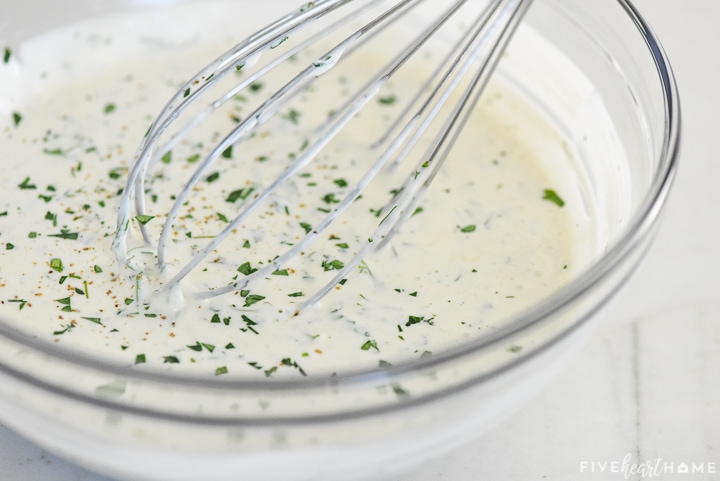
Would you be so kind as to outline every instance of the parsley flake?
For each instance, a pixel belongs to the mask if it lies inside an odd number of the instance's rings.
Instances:
[[[367,351],[371,349],[372,348],[378,351],[379,353],[379,349],[375,340],[368,340],[361,346],[361,350]]]
[[[73,240],[77,240],[79,236],[79,233],[75,232],[70,232],[69,230],[65,229],[61,229],[61,233],[57,234],[50,234],[47,236],[51,237],[55,237],[63,239]]]
[[[50,262],[50,267],[54,270],[58,272],[62,272],[64,269],[63,263],[61,259],[57,258],[53,258]]]
[[[156,217],[155,216],[145,215],[138,215],[134,217],[136,218],[136,219],[140,224],[145,225],[151,220]]]
[[[324,271],[337,270],[344,268],[344,264],[342,261],[338,260],[334,260],[329,262],[324,260],[323,260],[321,264],[322,268],[323,266]]]
[[[31,181],[30,177],[26,177],[18,186],[21,190],[25,190],[36,189],[36,185],[31,183]]]
[[[265,297],[260,295],[251,294],[246,297],[245,298],[245,303],[243,307],[248,307],[265,299]]]
[[[248,188],[242,188],[234,191],[230,193],[226,199],[226,201],[230,203],[234,203],[239,200],[246,200],[251,194],[254,191],[254,187]]]
[[[563,207],[565,205],[565,201],[552,189],[545,189],[544,192],[543,199],[551,202],[555,204],[559,207]]]

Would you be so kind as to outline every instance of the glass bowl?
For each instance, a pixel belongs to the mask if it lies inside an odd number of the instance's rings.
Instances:
[[[677,91],[667,58],[648,25],[627,0],[542,0],[534,3],[497,74],[520,90],[562,130],[581,160],[571,175],[597,232],[592,245],[598,254],[565,287],[482,336],[420,360],[373,371],[345,373],[332,377],[268,382],[214,378],[151,370],[137,370],[82,351],[64,349],[0,319],[0,421],[45,448],[102,474],[128,480],[315,480],[353,480],[390,478],[487,431],[531,399],[581,349],[605,305],[619,292],[649,249],[675,173],[680,126]],[[154,0],[90,0],[1,2],[0,42],[19,52],[22,41],[54,27],[98,15],[136,9],[155,9],[160,15],[169,5],[186,2]],[[254,9],[253,24],[244,26],[243,36],[297,5],[292,1],[276,1],[268,8],[250,0],[236,0],[240,8]],[[535,53],[548,44],[554,46],[555,54]],[[0,113],[9,115],[10,107],[0,102]]]

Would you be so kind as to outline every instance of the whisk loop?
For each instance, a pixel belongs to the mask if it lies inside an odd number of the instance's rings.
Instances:
[[[304,52],[370,13],[372,18],[312,61],[273,93],[221,139],[199,163],[171,206],[157,241],[157,265],[162,270],[168,270],[167,252],[171,233],[183,206],[209,168],[231,148],[241,145],[328,72],[341,68],[347,58],[368,44],[370,40],[418,8],[425,0],[396,0],[387,8],[384,0],[319,0],[305,5],[254,34],[209,64],[178,90],[151,126],[142,142],[122,195],[113,247],[120,264],[129,263],[127,242],[134,204],[135,219],[146,215],[146,184],[148,175],[160,160],[219,108]],[[383,145],[383,149],[366,171],[317,224],[284,252],[239,280],[194,294],[200,298],[209,298],[242,290],[277,271],[306,250],[357,200],[383,169],[399,169],[423,139],[430,139],[429,145],[402,176],[404,180],[380,212],[385,213],[374,230],[350,260],[336,265],[335,275],[318,290],[302,300],[296,312],[313,305],[350,274],[366,256],[385,245],[415,211],[421,198],[447,157],[531,0],[492,0],[472,18],[461,18],[466,27],[457,41],[391,124],[388,130],[374,145]],[[458,16],[469,1],[459,0],[448,3],[424,29],[358,89],[315,130],[314,137],[271,183],[249,198],[234,218],[163,285],[166,290],[174,288],[213,252],[286,182],[313,162],[352,119],[358,116],[405,64],[432,38]],[[166,142],[161,142],[163,135],[187,109],[198,103],[200,98],[232,72],[248,72],[257,68],[197,113]],[[294,43],[292,38],[304,28],[338,14],[307,39]],[[145,242],[153,243],[145,222],[137,222]],[[257,67],[271,50],[277,56]]]

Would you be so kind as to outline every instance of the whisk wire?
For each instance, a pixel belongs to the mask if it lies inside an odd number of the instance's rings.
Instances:
[[[451,17],[466,0],[457,2],[415,41],[382,70],[382,74],[370,81],[369,85],[356,96],[345,111],[335,115],[325,123],[317,141],[307,148],[279,177],[248,203],[232,222],[170,280],[169,285],[178,282],[188,274],[234,230],[252,214],[259,205],[283,183],[310,163],[317,155],[377,93],[382,87],[432,34]],[[237,142],[265,121],[277,114],[286,104],[281,99],[290,91],[317,78],[317,63],[313,63],[275,93],[217,145],[198,167],[175,201],[166,220],[158,246],[158,263],[164,267],[165,250],[172,224],[177,216],[186,197],[201,178],[204,170],[217,159],[225,149]],[[323,228],[316,228],[290,250],[278,257],[268,266],[243,279],[242,287],[265,275],[313,241],[359,194],[362,189],[354,188],[354,195],[349,195],[322,224]],[[341,61],[342,52],[363,36],[386,22],[392,21],[392,17],[417,0],[405,0],[398,3],[346,39],[319,59],[334,57],[334,62]],[[220,295],[240,288],[236,283],[202,295],[202,297]],[[385,162],[385,157],[365,176],[364,187],[372,180]]]
[[[241,69],[257,61],[264,50],[276,48],[281,43],[293,32],[349,3],[354,0],[316,0],[270,24],[249,37],[209,64],[181,87],[166,105],[148,130],[139,147],[136,161],[129,173],[126,187],[122,193],[118,213],[117,228],[112,247],[121,265],[127,265],[127,236],[129,232],[131,199],[134,195],[136,212],[139,216],[145,213],[144,180],[156,143],[170,125],[217,81],[239,67]],[[151,243],[145,224],[140,223],[139,228],[146,243]]]
[[[297,312],[315,304],[348,275],[370,252],[383,246],[412,215],[424,192],[433,180],[467,121],[512,34],[532,0],[493,0],[477,17],[449,55],[432,75],[388,130],[397,134],[384,134],[376,146],[391,138],[390,144],[338,204],[311,230],[289,249],[240,281],[195,294],[200,298],[209,298],[240,290],[268,276],[314,242],[359,196],[394,155],[390,168],[397,168],[427,133],[469,72],[474,72],[456,104],[431,141],[427,151],[382,211],[387,213],[361,248],[335,274],[333,278],[299,305]],[[256,60],[264,50],[275,47],[305,22],[322,16],[353,0],[325,0],[288,16],[254,35],[205,68],[176,94],[150,129],[141,146],[137,161],[128,178],[128,187],[123,195],[114,247],[121,263],[128,257],[125,242],[129,227],[129,198],[134,193],[137,212],[144,212],[143,182],[147,169],[165,152],[206,116],[247,86],[339,25],[353,17],[347,17],[293,48],[253,74],[210,105],[184,127],[166,144],[153,154],[154,145],[165,130],[213,81]],[[316,133],[316,139],[273,181],[245,205],[233,220],[164,285],[171,289],[191,272],[264,202],[279,186],[308,165],[327,145],[367,104],[418,49],[468,1],[457,0],[323,123]],[[258,127],[281,111],[296,94],[344,59],[342,55],[355,49],[365,36],[387,25],[423,0],[401,0],[346,38],[282,86],[218,143],[198,166],[173,204],[164,224],[158,243],[158,266],[164,268],[169,233],[183,203],[208,167],[229,147],[245,139]],[[148,238],[145,226],[141,225],[143,236]],[[202,78],[199,88],[193,85]],[[406,119],[414,107],[415,113]]]
[[[383,247],[406,220],[412,215],[424,191],[430,184],[445,160],[468,120],[517,25],[531,2],[526,0],[506,0],[490,5],[475,21],[469,39],[446,72],[438,87],[430,95],[416,117],[422,114],[448,79],[454,77],[437,103],[396,161],[398,165],[427,130],[430,123],[446,103],[460,80],[477,61],[487,44],[491,43],[491,48],[479,65],[472,79],[425,155],[421,158],[396,195],[384,207],[382,212],[389,212],[380,222],[377,229],[351,260],[340,269],[333,278],[296,308],[297,313],[315,304],[326,295],[355,268],[372,251]],[[478,40],[478,44],[473,47],[472,43]]]

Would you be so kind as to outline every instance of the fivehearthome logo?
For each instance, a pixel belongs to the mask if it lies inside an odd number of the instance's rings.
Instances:
[[[661,478],[666,479],[670,475],[685,476],[690,480],[694,476],[713,474],[719,474],[717,462],[677,461],[664,459],[659,457],[643,462],[634,461],[632,454],[627,454],[622,461],[581,461],[579,465],[580,473],[589,477],[593,475],[616,475],[626,479],[642,479]]]

